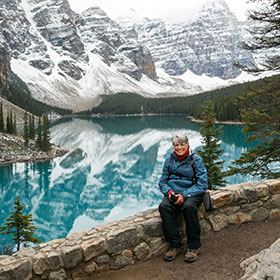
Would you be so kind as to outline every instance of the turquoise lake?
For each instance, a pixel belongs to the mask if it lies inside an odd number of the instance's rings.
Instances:
[[[163,196],[158,187],[158,182],[165,158],[172,152],[171,138],[173,133],[177,131],[185,132],[189,137],[191,149],[195,150],[201,145],[200,124],[191,122],[183,116],[152,116],[148,117],[77,118],[60,120],[54,123],[51,128],[51,134],[52,142],[69,149],[69,153],[62,157],[43,163],[19,163],[4,167],[0,167],[0,227],[13,210],[13,203],[19,195],[26,214],[32,213],[34,223],[37,228],[35,236],[45,241],[65,237],[70,233],[83,229],[89,229],[97,225],[124,218],[153,207],[157,207]],[[247,151],[250,146],[246,141],[240,125],[223,125],[223,133],[221,137],[224,153],[222,157],[225,161],[225,168],[243,152]],[[256,179],[238,175],[228,178],[229,184],[233,184]],[[6,237],[1,236],[2,242],[7,242]]]

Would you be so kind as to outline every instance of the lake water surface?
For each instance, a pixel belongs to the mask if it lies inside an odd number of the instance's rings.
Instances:
[[[190,122],[183,116],[152,116],[148,117],[131,117],[64,119],[53,124],[51,130],[51,141],[70,150],[65,156],[43,163],[19,163],[4,167],[0,167],[0,227],[13,210],[13,203],[19,195],[22,204],[25,208],[25,214],[32,213],[34,224],[38,228],[35,235],[44,241],[66,237],[69,233],[84,229],[89,229],[97,225],[127,217],[152,207],[157,207],[163,196],[158,187],[158,181],[162,171],[164,160],[173,149],[171,143],[172,134],[177,131],[185,132],[189,136],[190,146],[194,150],[201,146],[200,124]],[[224,153],[222,157],[226,162],[225,167],[251,146],[245,142],[245,137],[239,125],[223,125],[222,146]],[[229,185],[253,179],[237,175],[229,178]],[[2,236],[2,243],[6,240]]]

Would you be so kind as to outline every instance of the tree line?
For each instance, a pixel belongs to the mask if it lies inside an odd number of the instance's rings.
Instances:
[[[111,115],[140,114],[183,114],[199,118],[201,117],[202,109],[201,105],[202,101],[213,100],[215,112],[219,121],[241,121],[240,111],[235,102],[236,97],[245,93],[244,85],[235,86],[234,92],[230,92],[228,88],[209,92],[206,92],[191,96],[166,98],[146,98],[137,94],[124,92],[109,96],[101,96],[102,102],[99,106],[95,107],[89,111],[79,113],[82,115],[98,114],[107,115],[113,114]]]
[[[2,100],[0,103],[0,132],[6,132],[10,134],[17,134],[17,128],[16,117],[15,112],[14,114],[12,110],[8,110],[6,118],[6,126],[4,120],[3,107]]]
[[[51,147],[50,140],[50,127],[49,122],[48,115],[39,116],[38,118],[37,133],[37,137],[35,137],[35,125],[34,114],[28,114],[25,110],[24,117],[24,142],[26,146],[27,146],[30,139],[35,140],[36,146],[38,148],[42,151],[47,152],[49,151]],[[43,125],[42,122],[42,117],[43,119]]]
[[[112,95],[101,96],[102,102],[99,106],[95,107],[88,111],[81,112],[80,115],[86,115],[97,114],[108,115],[143,114],[183,114],[191,116],[197,119],[201,119],[202,117],[203,107],[210,99],[213,104],[217,121],[233,121],[238,122],[242,121],[241,111],[242,109],[242,104],[240,104],[239,100],[251,92],[251,89],[261,87],[265,89],[268,86],[265,78],[260,80],[241,84],[205,92],[190,96],[166,98],[146,98],[137,94],[124,92]],[[279,75],[271,76],[271,79],[276,81],[279,79]]]
[[[47,114],[38,117],[37,128],[35,126],[35,118],[34,114],[31,114],[26,111],[24,113],[23,135],[24,141],[24,146],[28,146],[30,140],[35,141],[37,148],[42,151],[46,152],[50,151],[51,147],[50,139],[50,126],[48,116]],[[18,135],[17,129],[16,114],[12,110],[8,110],[6,115],[6,123],[4,120],[3,106],[3,102],[1,100],[0,105],[0,132],[14,135]],[[36,133],[37,130],[37,134]]]

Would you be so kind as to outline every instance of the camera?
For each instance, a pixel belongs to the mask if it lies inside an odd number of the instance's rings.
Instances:
[[[178,196],[177,198],[172,192],[171,196],[171,200],[173,203],[177,201],[178,200]]]

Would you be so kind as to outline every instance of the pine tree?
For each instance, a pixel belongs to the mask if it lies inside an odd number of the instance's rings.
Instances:
[[[42,149],[42,132],[41,121],[41,117],[39,117],[38,122],[38,133],[36,141],[36,145],[41,151]]]
[[[14,134],[13,127],[13,114],[12,110],[9,110],[9,132],[10,134]]]
[[[44,115],[43,118],[43,151],[48,152],[50,149],[50,135],[49,124],[48,115]]]
[[[14,112],[13,124],[12,122],[13,130],[13,134],[17,135],[17,126],[16,119],[16,115]]]
[[[31,114],[28,114],[28,138],[31,139],[32,139],[32,118]]]
[[[243,48],[247,50],[254,51],[264,49],[271,49],[270,55],[266,56],[264,61],[258,65],[251,65],[247,66],[241,65],[237,65],[247,72],[262,72],[267,70],[276,71],[280,69],[280,57],[277,51],[273,49],[280,46],[280,0],[263,0],[260,1],[262,5],[256,9],[250,10],[249,17],[252,20],[257,23],[247,31],[251,32],[252,38],[248,41],[243,42]],[[249,2],[256,2],[256,0],[249,0]]]
[[[25,146],[28,146],[29,138],[29,132],[28,119],[28,115],[26,111],[24,113],[24,142]]]
[[[280,178],[280,172],[279,164],[280,160],[280,102],[280,77],[277,79],[271,77],[265,79],[267,86],[261,86],[257,89],[252,89],[252,92],[240,101],[242,108],[243,130],[247,135],[246,141],[251,142],[255,147],[249,149],[246,153],[242,153],[239,159],[231,163],[229,175],[231,175],[238,173],[245,175],[249,174],[253,176],[260,176],[260,178],[265,179]]]
[[[6,120],[6,132],[9,133],[10,133],[10,116],[9,111],[7,111]]]
[[[37,228],[33,225],[32,214],[27,215],[23,215],[23,211],[24,207],[21,205],[20,201],[20,197],[18,197],[14,203],[14,211],[10,217],[6,219],[4,226],[0,227],[0,230],[1,234],[12,234],[13,236],[12,240],[14,241],[16,245],[17,251],[19,251],[22,243],[25,246],[27,246],[29,242],[34,243],[39,243],[42,241],[39,239],[34,237],[34,233]]]
[[[3,108],[3,104],[1,100],[0,107],[0,132],[4,132],[4,121]]]
[[[196,151],[202,158],[204,163],[207,170],[208,180],[208,189],[215,189],[219,186],[225,186],[227,181],[223,178],[226,176],[226,173],[222,171],[223,167],[224,161],[219,160],[220,156],[225,152],[220,148],[221,145],[219,137],[221,135],[221,131],[222,127],[215,128],[215,120],[214,105],[210,101],[205,105],[203,107],[203,111],[202,116],[203,122],[200,131],[202,138],[203,150]]]
[[[33,139],[34,141],[35,137],[35,119],[34,114],[32,114],[31,121],[31,134],[30,135],[31,139]]]
[[[253,141],[255,147],[242,154],[239,159],[233,162],[229,172],[230,175],[237,173],[244,174],[250,174],[253,176],[259,176],[263,179],[276,178],[280,177],[280,167],[279,169],[280,156],[280,76],[265,78],[264,82],[253,88],[250,88],[250,92],[245,98],[241,99],[240,105],[242,106],[242,120],[244,124],[243,132],[247,133],[247,142]],[[252,28],[251,33],[253,36],[253,41],[244,43],[244,48],[253,51],[263,49],[271,49],[271,55],[267,56],[265,62],[257,66],[239,66],[244,70],[251,72],[260,72],[268,70],[276,71],[280,69],[280,57],[278,53],[272,50],[280,45],[280,0],[268,0],[262,2],[262,7],[256,10],[250,11],[250,18],[255,22],[260,23],[257,28]]]
[[[30,115],[29,113],[29,127],[28,125],[29,133],[29,139],[35,139],[35,125],[34,114]]]

